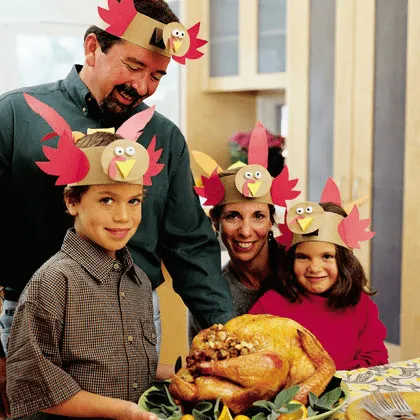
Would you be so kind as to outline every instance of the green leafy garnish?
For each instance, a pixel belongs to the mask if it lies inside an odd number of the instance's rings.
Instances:
[[[308,416],[312,416],[329,411],[330,411],[334,408],[342,393],[341,387],[339,387],[325,393],[318,397],[310,391],[309,395],[309,399]]]
[[[158,417],[162,419],[173,420],[179,420],[182,416],[181,407],[175,403],[169,391],[168,386],[168,382],[162,381],[157,381],[152,384],[156,389],[149,392],[146,397],[144,404],[148,411],[158,415]]]
[[[262,409],[262,411],[250,413],[251,420],[261,420],[265,419],[270,420],[276,420],[280,414],[285,414],[292,413],[300,409],[301,405],[291,402],[299,390],[299,386],[294,386],[287,389],[280,391],[276,396],[273,402],[269,401],[260,400],[253,403],[253,407],[258,407]]]
[[[219,397],[216,402],[206,401],[200,401],[192,410],[192,414],[195,420],[212,420],[217,419],[220,415],[219,407],[220,399]]]

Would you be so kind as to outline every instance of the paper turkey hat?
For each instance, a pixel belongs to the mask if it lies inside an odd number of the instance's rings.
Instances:
[[[98,13],[101,20],[97,25],[108,33],[165,56],[171,57],[180,64],[185,64],[186,59],[197,59],[205,55],[197,49],[206,44],[206,40],[198,38],[198,34],[200,26],[200,21],[187,30],[180,22],[173,22],[166,24],[138,12],[135,7],[133,0],[108,0],[108,10],[98,6]]]
[[[261,121],[257,123],[251,134],[248,150],[248,164],[237,162],[228,168],[227,172],[220,176],[222,169],[214,160],[202,152],[191,151],[198,165],[206,171],[209,177],[201,176],[201,186],[196,185],[194,189],[198,195],[207,200],[202,204],[214,206],[232,203],[254,201],[286,207],[286,201],[296,198],[301,192],[293,189],[297,185],[298,179],[289,179],[288,167],[285,165],[281,173],[273,179],[267,169],[268,165],[268,147],[267,132]]]
[[[279,243],[284,244],[286,248],[302,242],[311,241],[318,241],[327,242],[342,246],[349,249],[356,248],[360,248],[359,242],[369,240],[375,235],[375,232],[365,230],[371,224],[371,219],[360,219],[357,201],[352,207],[350,212],[344,217],[338,214],[324,210],[318,203],[314,202],[305,201],[296,204],[287,211],[286,224],[279,225],[281,236],[276,238]],[[338,187],[331,176],[327,181],[323,191],[320,203],[332,202],[342,207],[341,196]]]
[[[75,143],[75,137],[68,123],[52,108],[30,95],[24,93],[24,97],[30,108],[41,116],[51,127],[53,131],[42,138],[41,142],[56,136],[60,136],[56,148],[42,146],[43,153],[50,161],[36,162],[37,166],[44,172],[50,175],[59,176],[55,185],[68,185],[73,186],[124,183],[151,185],[151,177],[158,174],[163,169],[164,165],[158,162],[163,149],[155,150],[156,142],[156,136],[154,136],[147,149],[136,141],[143,129],[153,116],[154,106],[134,115],[125,122],[115,133],[123,137],[112,142],[106,146],[79,148]],[[87,134],[97,131],[115,132],[114,128],[89,130]]]

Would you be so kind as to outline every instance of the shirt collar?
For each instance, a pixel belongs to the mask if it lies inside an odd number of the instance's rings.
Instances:
[[[79,74],[83,66],[80,65],[74,65],[70,72],[64,80],[64,85],[69,95],[73,101],[84,115],[93,114],[100,114],[100,110],[98,105],[95,99],[91,93],[88,88],[81,79]]]
[[[120,268],[122,274],[133,269],[133,260],[126,246],[118,252],[118,260],[113,259],[97,246],[91,242],[84,239],[77,235],[73,227],[66,232],[66,234],[61,249],[65,253],[77,262],[83,267],[96,279],[101,283],[107,280],[110,272],[116,269],[116,267]]]

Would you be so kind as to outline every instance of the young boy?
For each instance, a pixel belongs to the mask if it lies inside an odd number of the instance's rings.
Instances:
[[[133,140],[151,117],[137,114],[114,134],[107,132],[98,132],[84,136],[75,143],[69,126],[54,110],[26,94],[27,103],[47,121],[60,137],[56,149],[44,147],[44,153],[51,161],[36,163],[45,173],[59,175],[57,184],[65,185],[64,198],[68,213],[74,217],[74,227],[68,230],[60,250],[36,271],[19,299],[8,343],[7,374],[7,390],[12,417],[53,418],[57,415],[69,417],[156,420],[156,415],[141,410],[137,405],[140,396],[156,377],[157,362],[156,335],[153,319],[151,283],[143,271],[134,264],[126,245],[140,224],[142,203],[144,194],[143,185],[163,168],[156,163],[159,153],[152,153]],[[117,133],[123,128],[124,138]]]

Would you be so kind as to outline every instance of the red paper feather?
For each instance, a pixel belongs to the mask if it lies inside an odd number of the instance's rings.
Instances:
[[[291,200],[299,196],[301,192],[293,189],[296,185],[298,183],[298,179],[289,179],[289,173],[287,165],[284,165],[284,167],[280,174],[275,178],[273,180],[271,188],[271,195],[273,203],[283,207],[287,207],[286,200]]]
[[[275,237],[276,241],[281,245],[284,245],[287,251],[290,247],[292,242],[293,234],[293,232],[289,229],[287,224],[285,223],[283,224],[278,224],[278,227],[281,234],[280,236]]]
[[[340,236],[346,245],[352,248],[360,248],[359,242],[369,240],[375,235],[375,232],[370,231],[366,231],[371,222],[371,219],[360,219],[358,207],[355,205],[352,209],[349,215],[340,222],[338,226],[338,232]]]
[[[180,57],[172,55],[173,60],[181,64],[185,64],[187,59],[197,59],[205,55],[197,49],[204,45],[209,41],[202,39],[198,38],[198,34],[200,27],[200,21],[193,26],[187,30],[190,38],[190,46],[186,54]]]
[[[262,166],[267,169],[268,167],[268,142],[266,129],[262,123],[258,121],[255,127],[252,131],[250,140],[248,148],[248,164],[257,164]]]
[[[56,135],[61,136],[65,132],[69,133],[71,138],[72,130],[68,123],[64,119],[61,115],[57,113],[54,109],[32,96],[26,93],[23,93],[24,98],[29,106],[33,111],[41,116],[50,126],[53,130],[53,133],[49,133],[41,140],[48,140]]]
[[[45,162],[35,162],[41,170],[50,175],[59,176],[55,185],[64,185],[79,181],[85,177],[89,170],[89,162],[85,154],[74,143],[71,128],[61,115],[60,115],[51,107],[32,96],[24,93],[24,97],[29,106],[33,111],[41,116],[51,127],[55,132],[49,133],[43,137],[41,141],[45,141],[59,134],[58,144],[56,149],[48,146],[43,146],[42,150],[49,161]]]
[[[225,191],[224,187],[217,173],[217,167],[213,172],[209,178],[201,176],[203,187],[194,186],[195,192],[200,196],[207,199],[204,205],[217,205],[223,200]]]
[[[149,156],[149,165],[147,170],[143,177],[143,185],[152,185],[151,178],[161,172],[165,164],[157,163],[162,153],[163,149],[155,150],[156,146],[156,135],[154,135],[147,149]]]
[[[153,116],[155,109],[154,105],[146,109],[133,115],[120,126],[115,133],[120,135],[125,139],[136,141],[142,133],[144,128]]]
[[[109,25],[105,30],[109,33],[116,36],[121,37],[124,33],[134,18],[136,16],[137,12],[135,8],[133,0],[123,0],[119,1],[115,0],[108,0],[108,10],[98,6],[98,13],[102,20]]]
[[[35,162],[41,170],[50,175],[59,176],[55,184],[58,185],[64,185],[80,181],[86,176],[89,171],[89,162],[84,152],[75,145],[72,136],[66,131],[61,136],[58,142],[56,149],[48,146],[43,146],[44,155],[50,160],[46,162]]]
[[[341,195],[338,187],[333,178],[329,177],[324,187],[321,198],[320,203],[332,202],[340,206],[342,205],[341,199]]]

